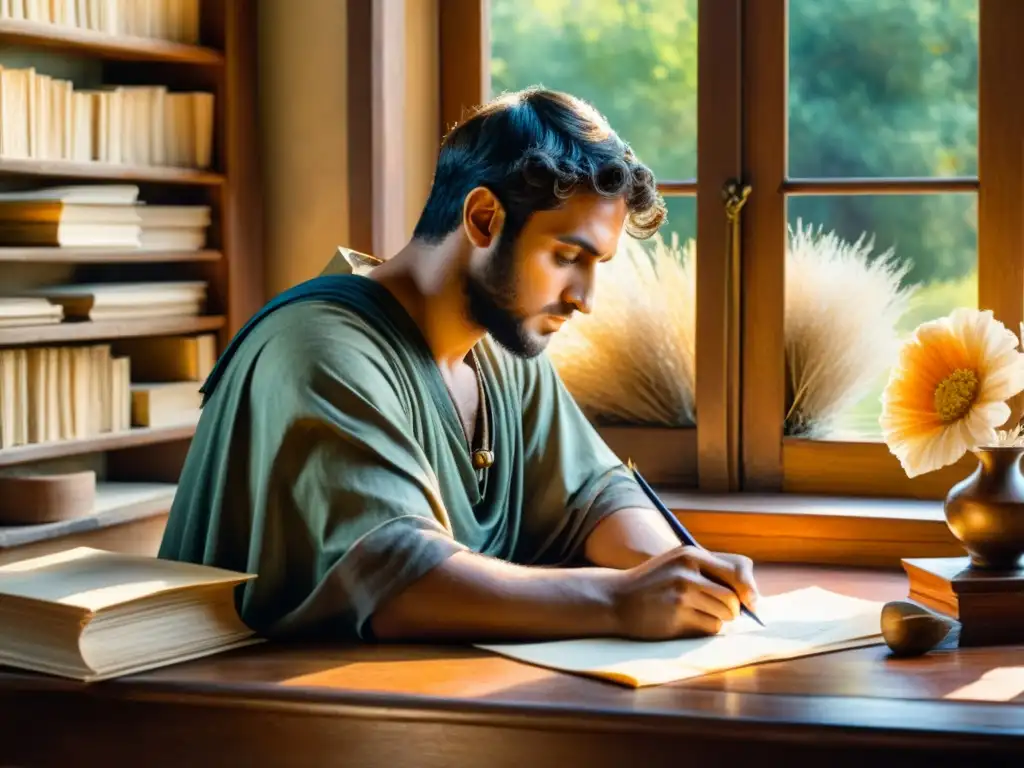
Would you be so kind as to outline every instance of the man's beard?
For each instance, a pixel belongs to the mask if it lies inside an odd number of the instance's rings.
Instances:
[[[539,335],[530,333],[525,327],[525,320],[513,310],[516,302],[516,269],[514,261],[515,238],[507,237],[503,233],[494,252],[480,275],[469,274],[466,279],[469,319],[486,330],[497,343],[514,355],[523,358],[531,358],[543,352],[547,345],[547,339]]]

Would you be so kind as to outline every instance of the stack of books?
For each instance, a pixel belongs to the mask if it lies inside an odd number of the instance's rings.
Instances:
[[[79,346],[12,348],[0,349],[0,449],[22,445],[92,437],[104,433],[126,430],[131,427],[131,364],[128,356],[114,356],[109,343]]]
[[[201,314],[205,305],[207,286],[206,281],[163,281],[150,282],[60,284],[27,289],[26,295],[43,298],[62,307],[65,319],[96,321],[132,320],[161,317],[187,317]]]
[[[201,413],[202,397],[200,388],[212,371],[217,359],[216,337],[211,333],[192,336],[179,336],[121,339],[114,343],[115,353],[129,356],[132,362],[131,405],[131,419],[133,426],[156,428],[198,422]]]
[[[157,428],[197,423],[202,399],[200,388],[216,363],[216,338],[212,333],[193,336],[146,337],[121,339],[111,343],[0,349],[0,449],[29,444],[88,438],[133,427]]]
[[[138,211],[139,187],[131,185],[83,185],[5,192],[0,194],[0,244],[8,246],[37,247],[75,247],[140,248],[141,220]]]
[[[136,208],[141,220],[140,247],[147,250],[162,250],[193,251],[202,249],[206,243],[207,230],[211,223],[211,211],[209,206],[140,205]]]
[[[147,37],[191,44],[199,43],[200,17],[200,0],[3,0],[0,4],[0,19],[24,20],[101,32],[110,35]]]
[[[212,222],[210,205],[151,205],[139,200],[140,188],[134,185],[102,184],[98,185],[64,186],[5,192],[0,193],[0,246],[17,247],[62,247],[146,250],[199,250],[206,246],[207,231]]]
[[[61,306],[40,298],[0,297],[0,329],[28,326],[47,325],[59,323],[63,320],[63,310]]]
[[[72,82],[41,73],[34,68],[0,68],[0,157],[16,159],[56,160],[181,167],[207,169],[212,163],[214,95],[208,92],[191,91],[175,92],[162,85],[107,85],[94,89],[75,90]]]

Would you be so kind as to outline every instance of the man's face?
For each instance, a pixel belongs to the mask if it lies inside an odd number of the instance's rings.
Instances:
[[[551,337],[575,311],[589,313],[592,307],[595,273],[598,264],[611,258],[616,250],[625,221],[626,205],[622,198],[605,198],[595,194],[575,194],[558,209],[534,213],[514,239],[501,235],[492,247],[471,265],[466,284],[471,319],[486,330],[503,347],[520,357],[534,357],[545,349]]]

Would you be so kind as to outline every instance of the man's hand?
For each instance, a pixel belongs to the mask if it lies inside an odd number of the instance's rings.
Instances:
[[[754,611],[758,595],[750,559],[742,556],[714,553],[691,547],[679,547],[617,574],[613,600],[618,627],[617,635],[642,640],[657,640],[717,634],[725,623],[740,616],[740,601]]]

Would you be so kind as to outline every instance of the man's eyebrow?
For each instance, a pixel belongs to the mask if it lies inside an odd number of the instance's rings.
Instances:
[[[557,238],[560,242],[578,247],[595,257],[604,258],[609,258],[610,255],[601,254],[593,244],[585,238],[575,235],[564,235]]]

